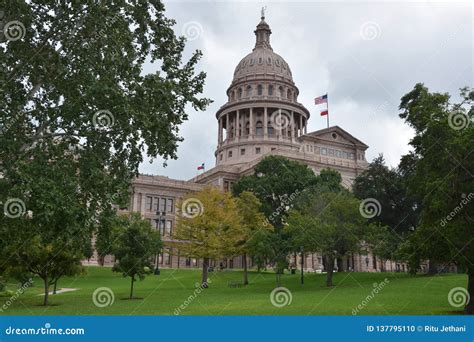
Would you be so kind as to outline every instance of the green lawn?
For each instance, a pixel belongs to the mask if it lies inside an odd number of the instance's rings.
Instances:
[[[386,278],[390,281],[358,314],[363,315],[447,314],[460,313],[460,309],[451,307],[447,301],[448,293],[453,287],[466,286],[467,276],[458,274],[448,274],[436,276],[411,276],[399,273],[339,273],[334,276],[335,288],[325,288],[325,274],[305,274],[305,285],[301,287],[299,275],[284,274],[281,285],[291,290],[292,303],[283,307],[274,307],[270,300],[270,294],[275,286],[275,274],[250,272],[250,285],[244,288],[230,288],[228,282],[239,282],[243,276],[241,271],[210,272],[211,286],[194,298],[180,313],[187,315],[351,315],[353,310],[372,292],[374,283],[380,283]],[[41,306],[41,279],[35,279],[35,284],[18,297],[9,307],[0,314],[17,315],[173,315],[176,309],[195,293],[195,284],[200,280],[200,272],[196,270],[183,270],[163,269],[160,276],[149,275],[144,281],[135,282],[135,295],[143,299],[123,300],[128,296],[130,281],[113,272],[110,268],[88,267],[87,274],[79,277],[65,278],[60,281],[58,288],[77,288],[77,291],[50,296],[52,306],[46,307]],[[115,298],[113,305],[101,308],[95,306],[92,300],[92,294],[97,287],[108,287],[114,292]],[[10,298],[0,297],[0,308]],[[10,285],[9,290],[16,291],[15,287]]]

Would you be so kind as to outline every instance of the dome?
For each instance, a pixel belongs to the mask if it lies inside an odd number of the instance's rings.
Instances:
[[[257,25],[257,29],[254,31],[256,36],[256,43],[253,51],[246,56],[240,61],[235,69],[232,84],[237,82],[242,78],[255,77],[262,76],[260,74],[265,74],[265,76],[271,76],[272,79],[276,79],[281,78],[285,81],[293,83],[292,74],[288,63],[279,55],[272,50],[270,43],[270,37],[271,31],[269,25],[265,22],[265,18],[262,16],[260,23]]]

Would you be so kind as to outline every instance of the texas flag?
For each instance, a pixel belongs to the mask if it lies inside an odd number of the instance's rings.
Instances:
[[[197,167],[197,170],[204,170],[205,168],[205,163],[202,163],[201,165]]]

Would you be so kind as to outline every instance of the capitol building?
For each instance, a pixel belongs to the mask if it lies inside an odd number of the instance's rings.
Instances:
[[[243,176],[252,174],[254,166],[267,156],[272,155],[282,156],[307,165],[317,174],[323,169],[328,168],[334,169],[341,174],[344,186],[350,187],[355,177],[365,170],[368,165],[365,155],[368,146],[338,125],[311,132],[306,131],[311,114],[304,105],[298,102],[299,90],[293,79],[291,68],[285,60],[272,49],[270,38],[272,32],[263,15],[254,32],[256,37],[254,49],[240,61],[235,68],[232,81],[227,90],[227,102],[220,107],[216,114],[218,129],[216,136],[215,166],[199,175],[187,181],[177,180],[162,176],[140,175],[133,181],[131,190],[132,196],[128,211],[138,212],[160,230],[164,243],[163,251],[157,259],[158,267],[189,268],[201,267],[201,261],[185,255],[181,255],[179,250],[166,244],[173,241],[173,232],[176,222],[176,202],[189,192],[198,191],[207,185],[213,185],[224,191],[230,191],[232,184]],[[394,270],[405,271],[405,265],[388,261],[383,264],[369,252],[365,255],[353,254],[343,261],[345,270],[364,271]],[[307,254],[304,264],[307,271],[323,271],[322,255]],[[230,259],[211,261],[211,266],[218,265],[222,262],[226,268],[240,268],[242,264],[242,256]],[[291,262],[299,265],[300,261],[293,258]],[[107,264],[114,261],[110,258],[106,258]],[[250,258],[247,263],[252,266]]]

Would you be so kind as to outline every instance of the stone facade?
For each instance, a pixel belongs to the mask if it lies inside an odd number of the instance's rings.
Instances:
[[[157,257],[156,261],[159,267],[187,268],[201,267],[201,261],[180,254],[179,250],[168,247],[166,243],[172,241],[173,231],[176,221],[176,203],[187,193],[199,190],[210,183],[224,191],[229,191],[232,184],[242,176],[251,174],[255,165],[264,157],[270,155],[279,155],[306,164],[317,174],[324,168],[332,168],[341,173],[344,185],[349,187],[356,176],[360,174],[368,165],[364,155],[368,146],[338,126],[331,127],[308,133],[306,128],[311,114],[298,100],[299,91],[294,82],[290,68],[283,58],[274,52],[270,44],[270,28],[263,17],[255,30],[256,42],[253,51],[241,60],[236,67],[232,83],[227,90],[228,100],[216,113],[218,124],[216,158],[216,166],[188,181],[180,181],[161,176],[139,175],[132,184],[132,196],[129,211],[138,212],[162,233],[165,246],[163,253]],[[351,255],[338,266],[346,270],[363,271],[381,271],[383,265],[369,253],[365,255]],[[322,256],[316,254],[308,254],[303,267],[308,271],[318,272],[323,270]],[[230,268],[239,268],[242,264],[242,256],[227,260],[212,260],[210,266],[222,266]],[[406,266],[387,261],[383,269],[390,271],[405,270]],[[289,261],[299,267],[301,261],[299,256],[292,256]],[[251,259],[247,265],[252,266]]]

